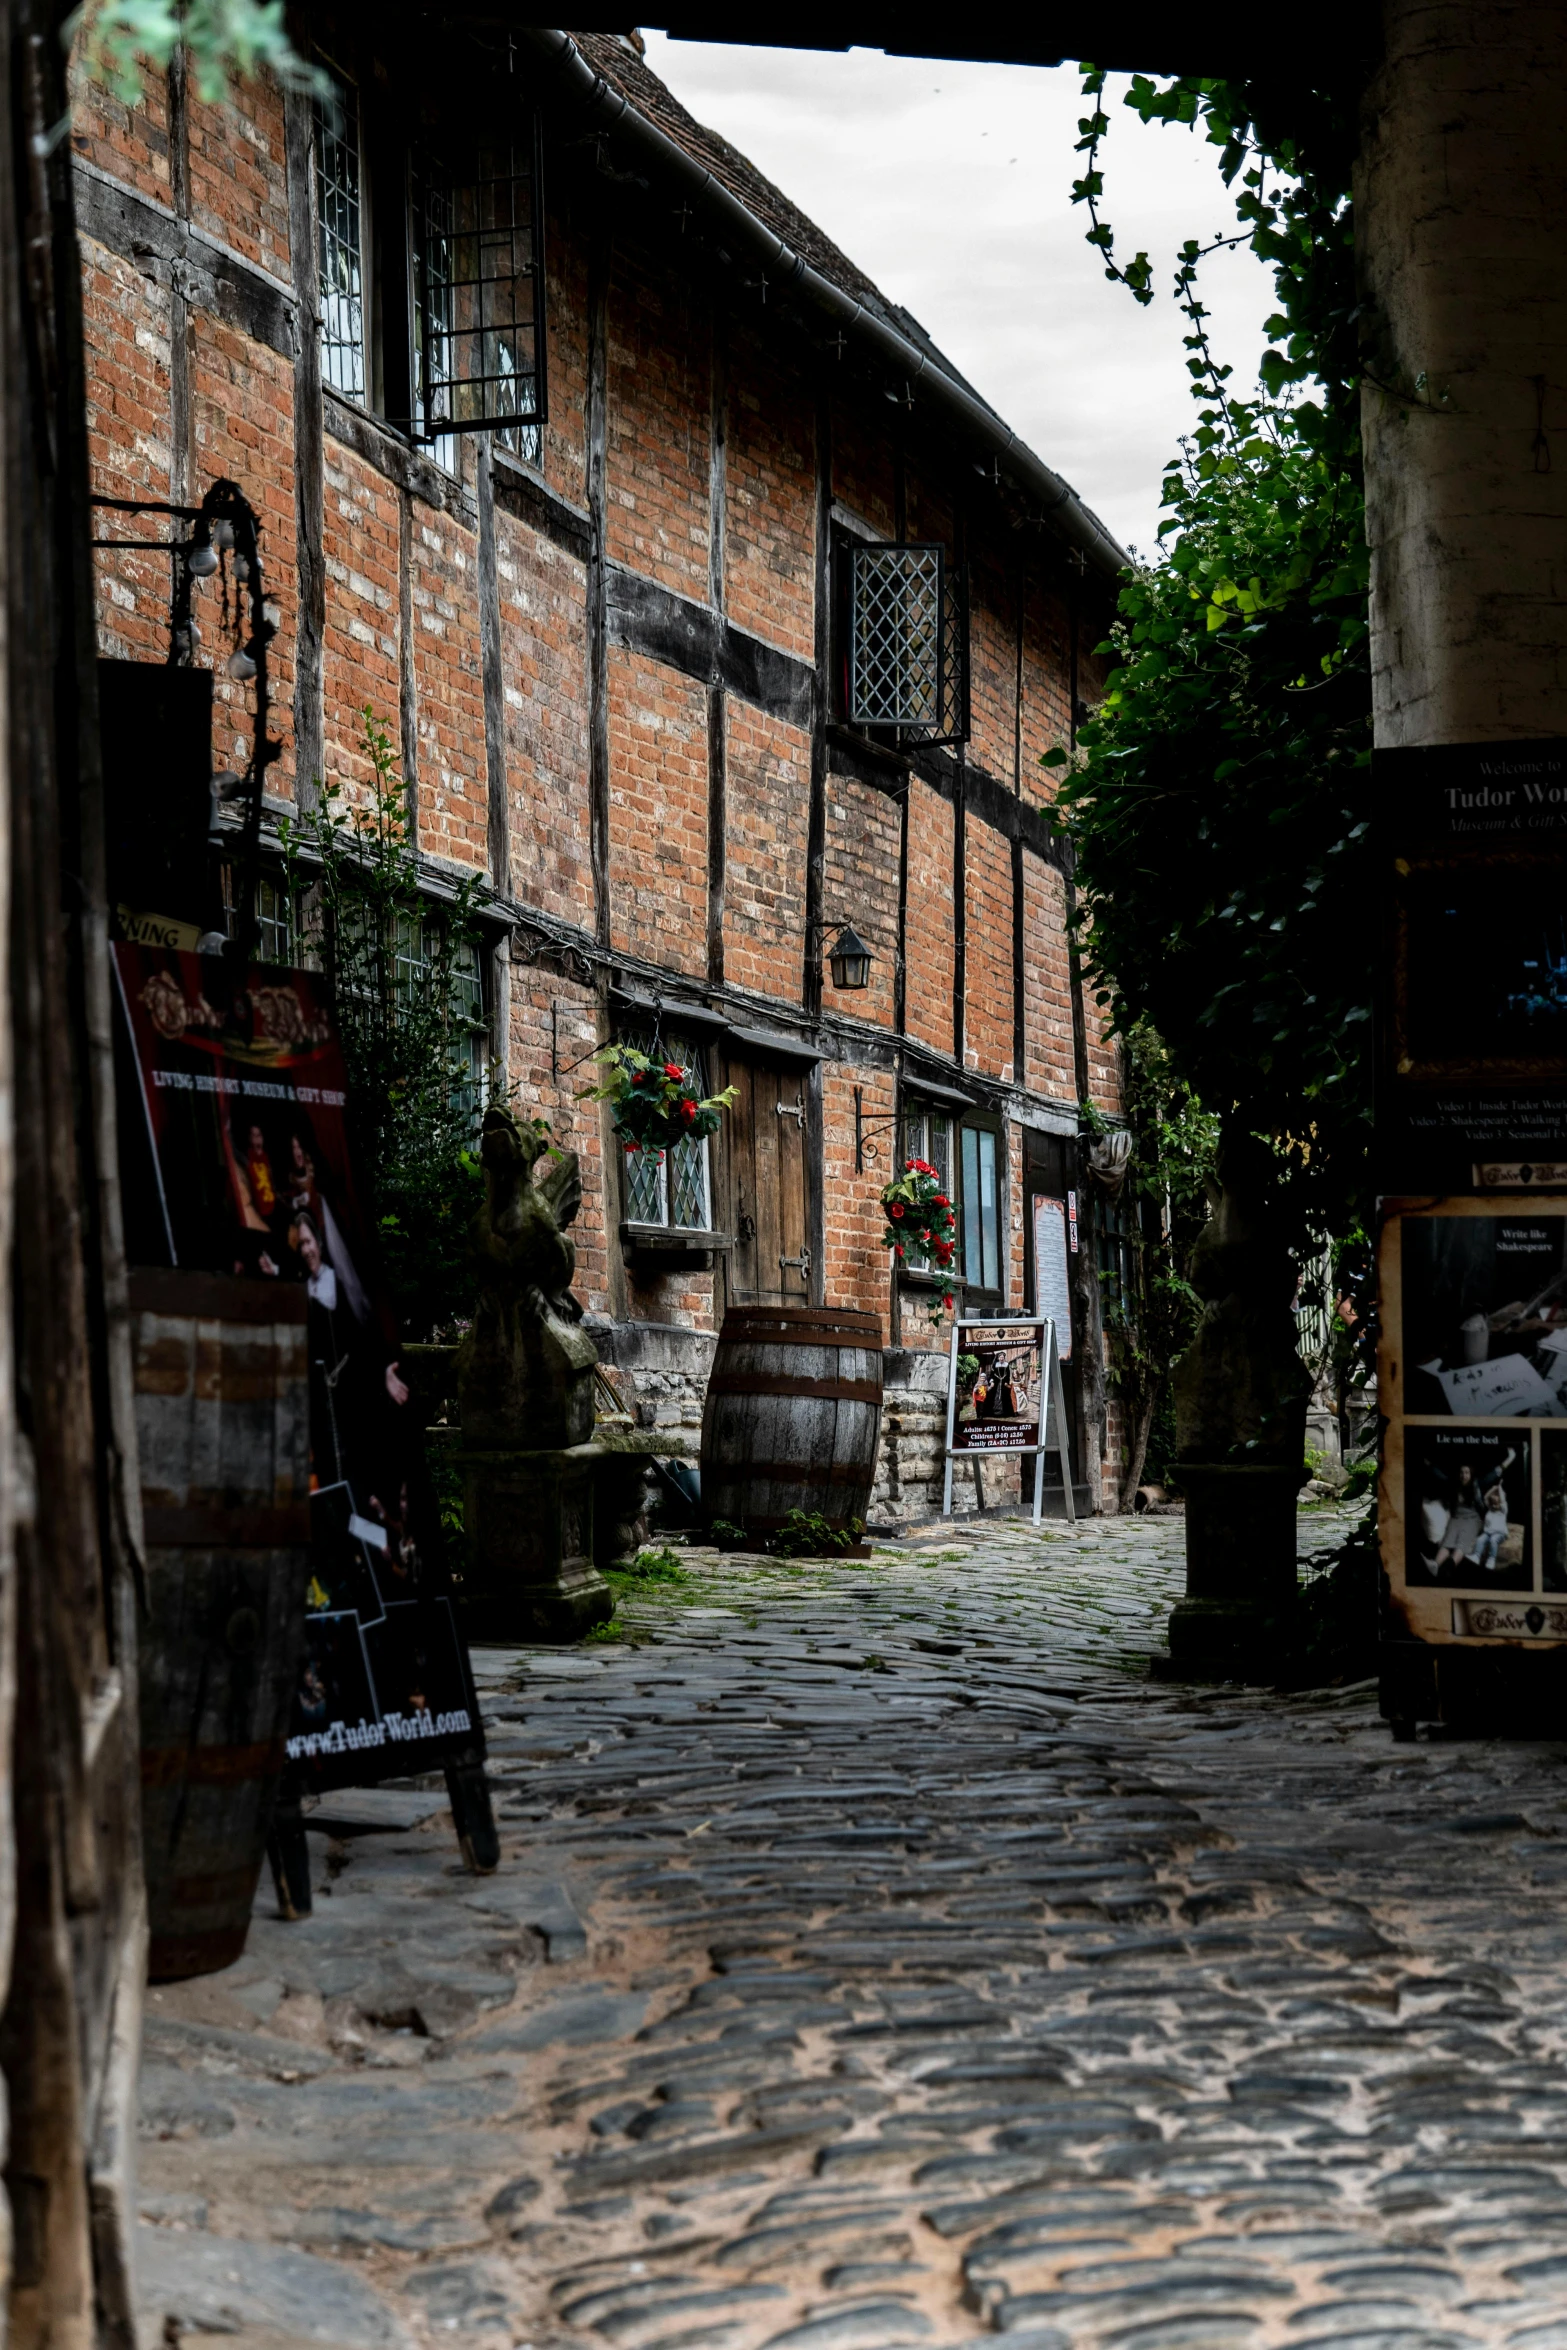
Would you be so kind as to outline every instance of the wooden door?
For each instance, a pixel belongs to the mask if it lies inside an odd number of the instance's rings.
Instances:
[[[734,1238],[726,1259],[726,1303],[731,1304],[805,1304],[810,1301],[809,1194],[804,1073],[799,1069],[731,1060],[726,1074],[737,1095],[725,1122],[726,1229]]]
[[[1075,1195],[1077,1144],[1061,1137],[1024,1130],[1024,1175],[1025,1300],[1029,1312],[1044,1311],[1035,1256],[1036,1199],[1042,1196],[1065,1203]],[[1088,1236],[1080,1212],[1075,1233],[1077,1248],[1069,1257],[1070,1330],[1060,1334],[1060,1342],[1071,1351],[1062,1365],[1074,1483],[1083,1483],[1086,1477],[1082,1440],[1082,1392],[1085,1342],[1082,1306],[1085,1283],[1097,1283],[1092,1258],[1087,1254]],[[1060,1474],[1054,1454],[1046,1456],[1046,1478],[1051,1481]]]

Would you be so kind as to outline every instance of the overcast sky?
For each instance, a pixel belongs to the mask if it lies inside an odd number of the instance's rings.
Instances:
[[[649,31],[647,59],[695,116],[738,145],[894,299],[904,305],[1035,452],[1068,479],[1123,543],[1153,552],[1162,466],[1195,419],[1182,346],[1183,322],[1168,289],[1178,244],[1234,227],[1233,206],[1217,172],[1217,150],[1184,129],[1144,125],[1120,103],[1126,76],[1110,84],[1104,213],[1115,229],[1118,259],[1148,249],[1158,296],[1146,310],[1106,277],[1084,238],[1089,219],[1069,198],[1081,101],[1077,70],[1014,67],[677,42]],[[1209,260],[1204,280],[1217,343],[1241,386],[1252,386],[1271,303],[1271,279],[1245,249]]]

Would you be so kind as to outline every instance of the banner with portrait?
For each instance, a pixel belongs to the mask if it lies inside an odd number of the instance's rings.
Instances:
[[[120,942],[113,947],[118,1016],[116,1046],[122,1187],[129,1261],[303,1285],[307,1295],[312,1542],[304,1662],[287,1748],[290,1763],[321,1789],[429,1769],[458,1753],[482,1751],[478,1712],[427,1466],[419,1411],[402,1372],[398,1334],[352,1149],[345,1068],[324,978],[308,971],[256,966],[238,972],[224,960],[157,944]]]

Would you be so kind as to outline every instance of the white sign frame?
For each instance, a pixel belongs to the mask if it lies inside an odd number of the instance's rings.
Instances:
[[[1042,1523],[1045,1453],[1055,1451],[1061,1465],[1066,1517],[1073,1525],[1077,1523],[1061,1361],[1053,1319],[1042,1315],[989,1316],[955,1319],[951,1327],[945,1447],[943,1516],[951,1516],[954,1461],[1035,1457],[1033,1524]],[[954,1452],[957,1399],[957,1372],[961,1332],[967,1329],[1032,1330],[1041,1333],[1040,1441],[1034,1445]]]

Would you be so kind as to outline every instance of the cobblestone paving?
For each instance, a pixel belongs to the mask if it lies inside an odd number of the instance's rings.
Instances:
[[[324,1892],[308,1925],[258,1917],[246,1959],[226,1976],[153,1995],[145,2091],[144,2232],[149,2342],[169,2315],[260,2344],[462,2342],[540,2350],[935,2350],[1003,2335],[1016,2350],[1567,2350],[1567,1744],[1391,1743],[1367,1688],[1285,1697],[1151,1685],[1144,1670],[1180,1581],[1180,1522],[929,1530],[867,1562],[787,1568],[697,1554],[692,1579],[626,1609],[635,1644],[482,1655],[505,1862],[488,1881],[463,1876],[435,1799],[382,1798],[403,1829],[321,1843]],[[1303,1516],[1303,1546],[1331,1538],[1340,1521]]]

